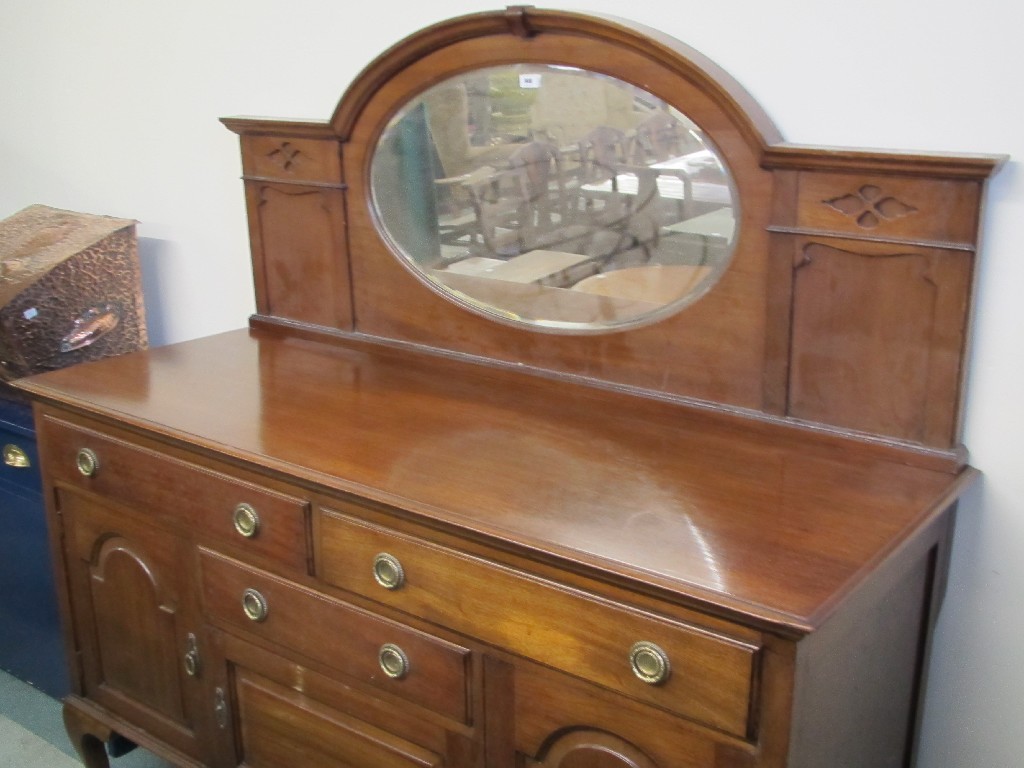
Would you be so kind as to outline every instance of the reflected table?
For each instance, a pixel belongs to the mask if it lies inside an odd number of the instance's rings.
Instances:
[[[517,283],[533,283],[554,287],[565,287],[597,271],[597,263],[592,256],[558,251],[534,250],[507,260],[473,257],[451,264],[444,272],[470,275]]]
[[[709,244],[716,241],[726,244],[732,240],[735,229],[735,220],[732,208],[725,207],[662,227],[666,233],[672,233],[695,236],[701,239],[703,246],[703,250],[701,264],[706,263]]]
[[[646,302],[656,306],[661,306],[676,301],[690,293],[711,271],[710,267],[704,266],[670,265],[648,265],[621,269],[591,276],[574,285],[573,290],[596,295]]]

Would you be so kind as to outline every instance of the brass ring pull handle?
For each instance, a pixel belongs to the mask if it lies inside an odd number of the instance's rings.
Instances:
[[[668,656],[664,650],[654,643],[643,641],[634,644],[630,650],[629,660],[632,671],[641,681],[653,685],[664,683],[669,677],[671,673],[671,667]]]
[[[373,563],[373,575],[378,584],[389,590],[396,590],[403,586],[405,579],[404,569],[397,558],[387,553],[380,553],[375,556]]]
[[[242,607],[245,614],[249,619],[255,622],[262,622],[266,620],[268,613],[268,605],[266,600],[262,594],[255,589],[249,588],[244,591],[242,598]]]
[[[187,637],[186,650],[184,657],[184,666],[186,674],[190,677],[197,677],[200,672],[200,658],[196,639],[195,635],[190,633]]]
[[[9,443],[3,446],[2,452],[3,454],[3,463],[7,466],[17,468],[26,468],[31,466],[31,462],[25,451],[18,445]]]
[[[378,655],[379,664],[382,670],[389,678],[396,679],[400,679],[406,676],[409,671],[409,663],[408,658],[402,649],[396,645],[388,643],[381,646]]]
[[[82,448],[78,450],[76,457],[76,466],[78,471],[85,477],[94,477],[98,471],[100,466],[99,458],[95,452],[88,448]]]
[[[232,519],[235,530],[242,536],[246,538],[252,538],[256,536],[259,530],[260,524],[260,519],[258,513],[252,505],[245,503],[240,503],[234,509],[232,515]]]
[[[184,661],[184,666],[186,674],[190,677],[197,677],[199,673],[199,665],[198,652],[195,650],[190,650],[185,654]]]

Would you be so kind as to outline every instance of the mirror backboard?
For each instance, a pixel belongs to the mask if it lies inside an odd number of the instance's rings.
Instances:
[[[901,153],[787,143],[762,108],[727,72],[679,41],[639,24],[561,11],[515,6],[444,21],[411,35],[373,60],[345,92],[328,121],[229,118],[224,121],[241,136],[257,305],[253,326],[335,340],[369,340],[696,403],[908,442],[958,465],[965,353],[985,183],[1004,157]]]

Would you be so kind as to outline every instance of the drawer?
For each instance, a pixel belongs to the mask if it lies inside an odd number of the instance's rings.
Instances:
[[[751,768],[758,764],[759,746],[709,731],[668,712],[638,703],[601,688],[538,665],[520,662],[517,666],[510,687],[513,699],[515,749],[523,765],[557,766],[612,766],[616,768],[662,766],[676,768]]]
[[[11,492],[23,497],[39,498],[43,492],[35,440],[0,429],[0,447],[3,459],[0,465],[0,488],[5,492]]]
[[[321,509],[318,518],[317,573],[324,581],[643,701],[739,736],[746,737],[759,647],[750,643],[660,617],[500,565],[368,523],[343,512]]]
[[[278,645],[369,685],[462,722],[468,722],[468,650],[368,612],[209,551],[200,550],[202,591],[206,616],[223,627],[243,631],[247,636]]]
[[[29,406],[0,399],[0,449],[2,449],[2,462],[0,462],[0,488],[17,494],[22,497],[37,497],[41,495],[42,488],[35,434],[32,424],[32,414]]]
[[[177,459],[121,439],[45,416],[40,423],[40,442],[47,458],[47,468],[52,480],[125,504],[170,527],[183,528],[201,538],[208,537],[237,545],[256,556],[272,560],[295,571],[307,572],[307,501],[254,485],[234,477]],[[95,462],[95,470],[88,476],[77,467],[82,450],[89,451]]]
[[[242,753],[248,766],[282,766],[299,764],[324,768],[346,768],[352,766],[372,766],[376,768],[430,768],[444,765],[443,758],[343,713],[319,704],[290,688],[282,686],[242,668],[237,670],[235,683]]]

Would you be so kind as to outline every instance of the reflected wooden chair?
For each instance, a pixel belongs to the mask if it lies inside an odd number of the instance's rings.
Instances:
[[[581,224],[552,215],[549,188],[545,188],[542,172],[538,174],[535,182],[531,182],[529,164],[496,171],[467,184],[476,218],[477,239],[481,242],[476,254],[487,257],[510,258],[532,250],[542,249],[581,253],[592,230]]]
[[[548,227],[565,221],[567,204],[562,154],[553,144],[541,141],[533,141],[517,149],[509,158],[509,169],[521,169],[525,172],[528,192],[537,222],[538,227]]]
[[[614,181],[617,169],[628,161],[628,142],[625,132],[608,126],[599,126],[586,134],[579,142],[578,175],[581,182],[587,184],[597,184],[607,181]]]
[[[629,195],[621,192],[618,187],[618,176],[627,163],[629,142],[624,132],[618,129],[606,126],[599,126],[586,134],[579,142],[578,149],[577,165],[571,185],[574,196],[571,211],[591,223],[600,226],[612,226],[628,218],[632,203]]]
[[[683,155],[686,151],[688,132],[685,126],[678,120],[666,112],[656,112],[638,125],[632,140],[632,161],[639,165],[663,162],[671,158]]]
[[[477,235],[485,256],[504,258],[514,257],[530,249],[527,244],[531,239],[532,218],[529,214],[529,180],[524,168],[516,168],[495,171],[467,181],[465,187],[469,191],[475,216]]]

